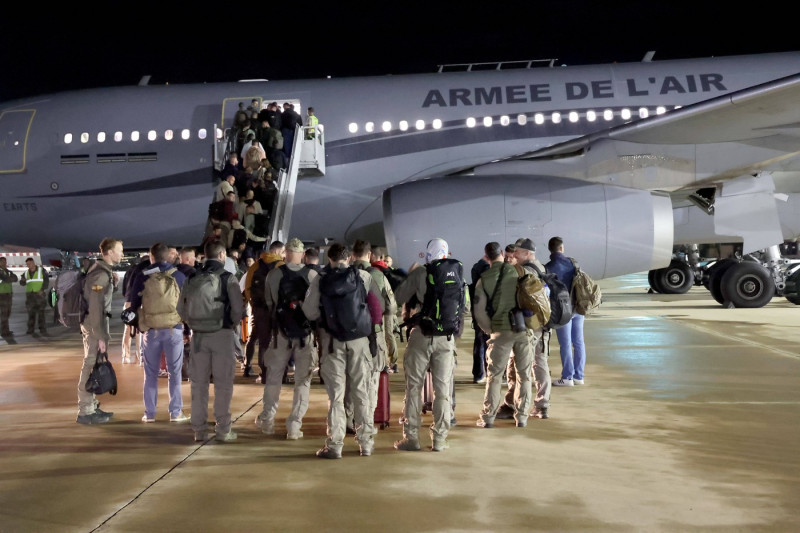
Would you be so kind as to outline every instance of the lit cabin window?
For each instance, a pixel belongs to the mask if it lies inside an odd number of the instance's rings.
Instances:
[[[679,105],[677,105],[673,108],[676,110],[681,108],[683,106]]]
[[[492,117],[484,117],[483,121],[483,125],[486,127],[491,127],[493,122]]]
[[[174,138],[174,134],[173,130],[169,129],[164,132],[164,136],[165,140],[170,141]],[[222,132],[223,131],[219,130],[218,131],[221,136]]]
[[[399,127],[401,131],[407,131],[409,127],[409,125],[407,121],[404,120],[399,122]]]
[[[113,138],[115,142],[121,142],[123,139],[123,133],[119,131],[117,131],[116,133],[115,131]]]
[[[382,124],[382,130],[385,132],[389,132],[392,128],[391,122],[387,121],[384,121]]]
[[[524,126],[527,122],[527,116],[524,114],[519,114],[517,117],[517,122],[520,126]]]
[[[201,128],[198,132],[198,138],[202,140],[205,140],[207,137],[208,133],[206,128]]]
[[[534,122],[538,125],[542,125],[544,122],[544,117],[542,113],[536,113],[534,117]]]
[[[64,137],[64,143],[67,144],[71,144],[73,140],[73,136],[71,133],[67,133]]]
[[[508,116],[504,115],[500,117],[500,124],[503,126],[507,126],[510,124],[510,120]]]
[[[130,138],[132,142],[138,142],[140,137],[140,132],[138,131],[133,131],[132,130]]]
[[[432,123],[432,127],[437,130],[442,128],[442,121],[439,119],[434,119],[434,120]]]
[[[221,128],[216,128],[215,135],[216,135],[216,139],[219,140],[223,138],[223,132]],[[171,130],[166,130],[165,135],[165,140],[167,132],[169,132],[170,134],[170,138],[171,140]]]
[[[568,120],[572,123],[574,123],[578,122],[579,116],[578,112],[573,111],[571,112],[570,112],[568,116]]]
[[[631,117],[631,111],[628,109],[626,108],[621,111],[621,118],[624,120],[629,120]]]
[[[155,130],[150,130],[147,135],[148,140],[151,141],[155,141],[157,138],[157,134]]]
[[[190,130],[186,129],[183,129],[181,132],[181,138],[182,140],[186,140],[190,139]]]
[[[89,134],[86,132],[85,132],[81,134],[80,138],[80,142],[83,144],[85,144],[89,142]]]
[[[659,115],[666,113],[666,108],[663,106],[658,106],[656,109],[656,114]]]
[[[466,121],[466,123],[467,127],[471,128],[475,127],[476,123],[476,119],[473,117],[468,117]]]
[[[370,133],[374,131],[374,123],[372,122],[367,122],[365,126],[365,131],[369,132]]]
[[[416,121],[415,126],[417,130],[422,130],[425,128],[425,124],[424,120],[420,120],[422,119]]]
[[[97,135],[97,142],[100,143],[104,143],[106,139],[106,133],[104,132],[99,132]]]
[[[587,111],[586,116],[587,121],[592,122],[594,122],[595,121],[597,117],[596,113],[592,110],[588,110],[590,111]]]
[[[608,109],[606,109],[603,114],[604,120],[609,121],[613,120],[614,114],[612,110]]]
[[[646,118],[649,116],[649,112],[648,109],[644,107],[639,109],[639,114],[640,118]]]
[[[552,112],[551,118],[552,122],[557,124],[561,122],[561,114],[558,112],[554,112],[553,114]]]
[[[352,133],[356,133],[358,130],[358,125],[355,123],[350,123],[348,127],[349,132]]]

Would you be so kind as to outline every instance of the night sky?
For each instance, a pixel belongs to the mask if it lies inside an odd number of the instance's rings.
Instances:
[[[649,49],[657,51],[654,60],[800,50],[800,32],[796,19],[775,3],[674,2],[592,1],[563,0],[555,2],[496,2],[484,4],[445,2],[391,4],[354,9],[347,2],[331,2],[325,7],[304,8],[313,4],[286,2],[286,9],[272,2],[215,3],[213,9],[202,3],[187,4],[181,11],[165,10],[162,4],[120,1],[93,8],[40,6],[6,19],[0,29],[0,68],[0,101],[70,89],[137,84],[142,75],[152,75],[151,84],[213,82],[260,78],[271,80],[435,72],[439,64],[557,58],[560,65],[639,61]],[[270,15],[258,13],[268,8]]]

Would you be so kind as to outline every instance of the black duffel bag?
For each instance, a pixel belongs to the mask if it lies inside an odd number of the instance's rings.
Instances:
[[[109,360],[106,352],[98,351],[95,364],[85,385],[86,391],[96,394],[101,394],[108,393],[114,396],[117,392],[117,380],[115,372]]]

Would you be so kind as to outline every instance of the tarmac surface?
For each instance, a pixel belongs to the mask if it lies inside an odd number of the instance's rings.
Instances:
[[[120,382],[117,396],[102,395],[102,409],[116,413],[111,423],[94,426],[77,425],[77,381],[83,356],[80,335],[51,325],[49,338],[25,336],[24,295],[16,292],[12,325],[18,345],[0,344],[0,532],[365,531],[798,531],[800,492],[800,308],[779,297],[762,309],[722,309],[701,286],[684,295],[647,295],[646,274],[603,280],[604,304],[584,324],[587,349],[586,385],[552,389],[550,420],[530,419],[527,428],[515,428],[512,420],[498,420],[493,430],[475,427],[484,388],[471,382],[471,330],[458,343],[456,427],[451,430],[449,450],[434,454],[422,429],[422,452],[396,452],[391,444],[400,438],[404,373],[391,374],[391,427],[379,431],[372,457],[359,457],[357,444],[348,437],[342,460],[321,460],[313,454],[324,442],[327,396],[315,378],[301,441],[286,441],[284,423],[292,396],[291,385],[283,386],[276,436],[267,438],[252,422],[261,408],[262,386],[237,374],[232,409],[237,442],[194,442],[191,427],[168,422],[166,378],[161,380],[156,423],[142,424],[142,367],[120,363],[121,301],[114,301],[115,340],[109,352]],[[554,334],[550,358],[551,375],[557,380],[562,369]],[[190,385],[183,383],[184,412],[190,412]]]

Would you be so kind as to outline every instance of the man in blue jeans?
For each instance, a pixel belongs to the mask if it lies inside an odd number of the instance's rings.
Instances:
[[[561,378],[552,382],[552,386],[567,387],[584,384],[584,370],[586,357],[583,332],[585,316],[575,313],[570,321],[556,331],[559,342],[562,365],[562,371]],[[563,240],[559,237],[554,237],[549,240],[548,245],[551,260],[545,266],[548,272],[555,273],[561,282],[571,288],[576,269],[571,259],[564,254]]]
[[[139,328],[143,333],[144,387],[143,396],[145,411],[141,422],[150,423],[155,421],[158,387],[158,378],[162,352],[164,353],[169,377],[169,405],[170,421],[180,423],[186,422],[190,419],[182,412],[181,377],[181,370],[183,363],[183,322],[177,311],[178,296],[186,278],[184,274],[169,262],[169,247],[162,243],[156,243],[150,249],[150,265],[135,277],[131,286],[131,308],[137,311]]]

